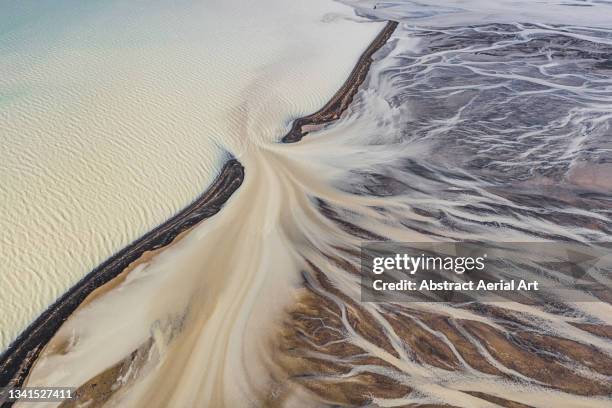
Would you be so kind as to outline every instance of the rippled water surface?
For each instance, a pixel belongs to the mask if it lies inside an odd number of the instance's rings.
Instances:
[[[612,363],[612,308],[604,298],[578,304],[565,299],[537,304],[366,303],[360,302],[359,247],[365,240],[423,241],[458,240],[534,242],[540,240],[584,243],[595,246],[609,241],[612,227],[612,152],[612,17],[610,1],[571,1],[561,2],[485,1],[445,2],[349,2],[363,18],[401,21],[389,42],[376,53],[369,75],[347,111],[338,119],[292,145],[269,141],[251,143],[236,156],[246,169],[244,182],[219,214],[203,222],[158,255],[139,263],[128,275],[76,311],[47,346],[28,379],[28,385],[73,385],[92,405],[171,406],[602,407],[610,406]]]
[[[185,1],[169,4],[157,1],[128,2],[112,1],[25,1],[0,4],[0,261],[0,349],[4,349],[28,323],[95,266],[190,203],[213,181],[228,153],[237,156],[252,143],[278,138],[292,118],[315,110],[329,99],[343,82],[362,50],[378,31],[381,23],[359,24],[351,8],[328,0],[297,4],[271,0],[254,6],[237,1],[218,3]]]

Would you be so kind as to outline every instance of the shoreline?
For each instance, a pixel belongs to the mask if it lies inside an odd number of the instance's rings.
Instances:
[[[93,292],[116,277],[148,251],[153,251],[169,245],[175,238],[196,224],[216,214],[244,181],[244,168],[236,159],[232,158],[223,165],[218,176],[209,188],[192,203],[165,222],[113,255],[85,276],[50,306],[19,335],[0,356],[0,387],[21,387],[39,354],[67,319],[85,300]],[[0,400],[0,404],[9,406],[13,403]]]
[[[99,288],[117,277],[134,262],[141,258],[146,252],[154,251],[167,246],[182,233],[201,221],[216,214],[244,181],[244,169],[238,160],[231,158],[223,167],[219,175],[208,189],[192,203],[165,222],[124,248],[91,271],[51,305],[18,336],[0,356],[0,387],[20,387],[27,377],[39,354],[74,311],[84,302],[87,297]],[[388,40],[397,27],[397,22],[389,21],[358,59],[348,78],[330,100],[317,112],[294,120],[291,129],[282,139],[283,143],[296,143],[310,132],[323,125],[338,119],[351,103],[360,86],[364,82],[372,62],[372,57]],[[0,400],[1,407],[11,406],[12,402]]]
[[[289,132],[281,139],[282,143],[294,143],[299,141],[310,132],[314,130],[318,130],[323,125],[338,119],[343,112],[347,109],[366,77],[373,60],[372,58],[373,54],[386,44],[398,25],[396,21],[388,21],[384,28],[380,32],[361,55],[348,78],[341,87],[327,103],[320,109],[316,112],[306,116],[295,119]]]

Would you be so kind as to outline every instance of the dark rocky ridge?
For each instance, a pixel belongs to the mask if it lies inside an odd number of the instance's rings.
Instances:
[[[244,168],[236,159],[232,158],[226,162],[217,178],[209,188],[191,204],[167,221],[123,249],[93,270],[62,296],[35,320],[9,347],[0,357],[0,387],[18,387],[22,385],[40,352],[55,334],[66,320],[93,291],[114,278],[146,252],[161,248],[169,244],[180,234],[201,221],[218,213],[224,204],[243,182],[244,176]],[[0,397],[3,408],[13,405]]]

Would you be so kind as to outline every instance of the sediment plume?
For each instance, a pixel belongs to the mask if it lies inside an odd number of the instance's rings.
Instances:
[[[393,33],[399,23],[390,20],[385,27],[363,53],[345,83],[323,108],[312,114],[297,119],[292,122],[292,126],[290,130],[282,139],[282,143],[293,143],[297,142],[310,132],[319,129],[324,125],[328,124],[338,119],[351,103],[353,98],[366,77],[370,66],[373,61],[373,54],[385,44]]]
[[[74,311],[38,353],[23,384],[30,386],[74,386],[79,398],[64,405],[149,407],[185,406],[358,407],[428,407],[589,408],[610,406],[612,366],[612,307],[605,298],[584,293],[584,301],[535,297],[524,302],[365,302],[361,295],[361,245],[367,241],[426,242],[573,242],[604,249],[612,231],[610,195],[605,189],[612,96],[609,67],[604,61],[612,52],[608,29],[523,23],[477,23],[457,26],[427,27],[388,24],[359,63],[368,65],[365,79],[359,67],[328,105],[316,114],[295,121],[282,142],[252,144],[238,157],[245,176],[217,214],[200,221],[174,242],[106,284]],[[403,7],[368,8],[370,16],[396,14],[401,22]],[[562,278],[554,266],[541,265],[549,277]],[[607,272],[601,270],[601,285],[610,284]]]
[[[18,387],[22,385],[39,353],[66,320],[96,289],[112,280],[141,258],[170,244],[184,232],[201,221],[218,213],[224,204],[243,181],[244,169],[237,160],[232,158],[225,163],[217,179],[207,191],[177,215],[128,246],[95,269],[73,288],[59,299],[24,331],[2,356],[0,360],[0,385]]]

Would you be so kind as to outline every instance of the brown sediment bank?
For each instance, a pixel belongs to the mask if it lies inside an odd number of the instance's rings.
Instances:
[[[52,305],[19,336],[0,357],[0,387],[18,387],[23,384],[40,353],[71,314],[91,295],[100,287],[115,278],[148,253],[167,246],[183,233],[199,222],[217,213],[242,182],[244,178],[244,168],[237,160],[231,159],[226,163],[217,179],[207,191],[186,208],[166,222],[145,235],[119,252],[92,271]],[[297,142],[308,133],[338,118],[347,109],[365,78],[373,61],[371,56],[387,42],[397,26],[397,22],[389,22],[361,55],[348,78],[343,85],[323,108],[312,114],[295,120],[290,131],[281,139],[285,143]],[[0,404],[4,407],[13,404],[2,400],[0,395]]]
[[[118,275],[147,252],[156,250],[169,244],[182,233],[201,221],[216,214],[241,184],[244,178],[244,168],[235,158],[226,162],[217,178],[207,191],[188,206],[173,217],[117,253],[92,271],[52,305],[40,316],[14,341],[0,358],[0,387],[18,387],[22,385],[40,352],[55,334],[66,320],[92,292]],[[0,398],[0,403],[3,407],[11,405]]]
[[[373,59],[373,54],[383,46],[388,40],[396,28],[398,23],[393,21],[389,21],[384,28],[377,36],[363,53],[346,81],[325,106],[315,113],[299,118],[294,121],[290,130],[282,139],[282,143],[291,143],[298,142],[311,131],[319,129],[322,125],[338,119],[351,103],[360,86],[364,81],[366,77]]]

